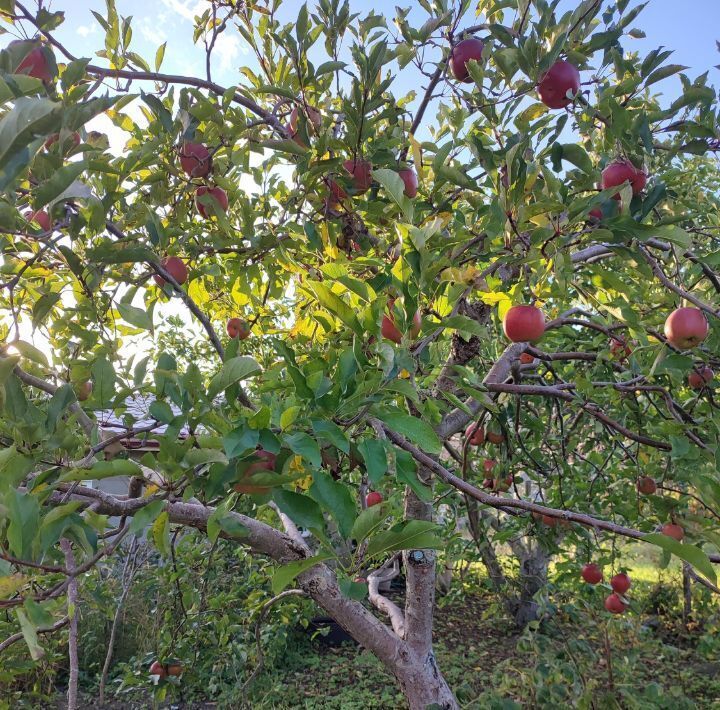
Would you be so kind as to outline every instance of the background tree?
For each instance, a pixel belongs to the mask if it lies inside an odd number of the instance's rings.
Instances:
[[[273,592],[296,584],[391,670],[412,708],[458,706],[432,652],[436,554],[456,533],[436,520],[437,503],[500,511],[492,541],[530,539],[540,554],[515,547],[519,558],[534,561],[526,576],[539,582],[521,592],[519,622],[533,618],[532,597],[556,546],[578,550],[578,561],[619,568],[610,535],[647,540],[690,563],[698,580],[715,590],[718,550],[717,415],[712,371],[718,367],[717,178],[717,98],[705,75],[692,79],[660,49],[641,57],[622,46],[643,6],[587,0],[562,15],[548,2],[483,3],[480,25],[469,2],[420,2],[421,11],[363,15],[336,0],[302,6],[293,23],[281,21],[282,2],[212,2],[196,20],[196,40],[207,47],[205,77],[163,74],[163,46],[150,62],[132,50],[132,23],[108,0],[106,13],[95,15],[106,36],[97,62],[77,56],[54,37],[66,14],[6,0],[0,7],[15,40],[2,53],[0,143],[3,345],[0,352],[3,608],[12,610],[34,658],[42,654],[38,633],[76,619],[77,578],[147,526],[161,554],[169,555],[176,526],[190,526],[274,560]],[[257,57],[258,71],[244,67],[231,88],[212,81],[212,51],[225,32],[237,32]],[[114,474],[143,480],[142,495],[123,497],[81,485]],[[378,582],[401,558],[406,586],[404,609],[381,594]],[[90,122],[102,113],[127,135],[125,149],[116,156]],[[655,93],[657,83],[677,74],[684,90],[672,102]],[[131,437],[156,440],[158,450],[133,457],[124,446]],[[125,424],[122,436],[106,437],[99,424],[109,410]],[[614,581],[607,610],[624,611],[628,590]],[[395,89],[407,74],[418,95]],[[158,673],[171,676],[169,659],[158,659]],[[474,526],[483,550],[488,527]]]

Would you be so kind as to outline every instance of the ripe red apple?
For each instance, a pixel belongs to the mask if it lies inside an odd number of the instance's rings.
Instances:
[[[27,54],[16,68],[14,73],[19,74],[24,74],[41,80],[44,82],[50,82],[53,78],[51,74],[49,65],[42,48],[36,47]]]
[[[350,160],[350,159],[343,162],[343,167],[353,178],[352,183],[356,194],[363,194],[368,191],[372,183],[372,164],[368,161],[361,159]]]
[[[519,359],[521,364],[531,364],[533,363],[535,359],[531,354],[525,352],[521,354]]]
[[[167,674],[170,676],[180,676],[183,671],[183,667],[181,663],[176,661],[171,661],[166,664]]]
[[[347,192],[332,178],[327,179],[327,184],[329,191],[329,197],[328,199],[331,207],[336,205],[348,197]]]
[[[600,222],[603,218],[603,213],[601,208],[597,207],[590,210],[588,216],[594,220]]]
[[[624,594],[630,589],[631,585],[631,581],[629,577],[626,573],[619,573],[614,576],[610,579],[610,584],[614,592],[620,594]]]
[[[644,188],[647,182],[647,174],[642,170],[635,167],[629,160],[623,159],[619,159],[609,164],[602,172],[601,177],[601,185],[603,190],[622,185],[628,180],[631,184],[633,196],[639,194]],[[613,199],[619,199],[619,193],[613,195]]]
[[[85,381],[75,386],[76,394],[78,401],[87,401],[91,395],[93,389],[93,385],[92,381]]]
[[[638,492],[644,495],[650,495],[655,493],[657,489],[657,485],[655,481],[652,477],[647,476],[643,476],[637,479],[637,488]]]
[[[234,317],[228,320],[226,327],[227,332],[230,338],[238,338],[241,340],[248,338],[251,332],[246,322],[240,318]]]
[[[510,488],[513,482],[513,477],[509,475],[503,478],[494,478],[491,482],[491,488],[496,492],[507,492]]]
[[[482,482],[482,488],[491,490],[493,487],[494,483],[493,479],[489,478],[485,478]]]
[[[60,147],[63,149],[67,148],[69,142],[73,147],[78,147],[81,141],[80,135],[76,130],[63,138],[63,141]],[[60,140],[60,133],[54,133],[46,141],[44,145],[45,149],[49,150],[52,146]]]
[[[505,334],[508,339],[514,342],[533,342],[539,340],[543,335],[545,328],[545,321],[543,313],[539,308],[531,305],[517,305],[512,307],[507,311],[503,320],[503,329]]]
[[[624,339],[613,337],[610,340],[610,350],[611,356],[620,358],[621,360],[632,354],[632,350]]]
[[[676,524],[672,523],[667,523],[662,526],[661,531],[662,534],[670,537],[678,541],[682,541],[684,537],[684,531],[682,527]]]
[[[594,585],[601,582],[603,578],[602,570],[594,563],[589,563],[584,565],[581,572],[582,579],[586,582]]]
[[[497,463],[493,460],[488,459],[484,459],[483,466],[483,468],[486,473],[490,473],[493,469]]]
[[[226,193],[221,187],[213,187],[201,186],[196,190],[195,197],[195,203],[198,210],[202,217],[206,219],[212,215],[212,210],[208,204],[203,204],[202,197],[206,195],[213,200],[219,209],[223,212],[227,212],[229,201]]]
[[[308,123],[317,131],[320,129],[322,122],[322,117],[320,112],[316,109],[308,105],[304,105],[302,109],[296,105],[290,114],[288,128],[292,139],[303,148],[307,148],[299,134],[298,127],[301,110]]]
[[[207,176],[211,169],[212,165],[212,160],[209,149],[203,144],[191,142],[186,142],[181,146],[180,153],[180,160],[181,166],[184,172],[191,177],[197,178]]]
[[[385,338],[399,344],[402,339],[402,334],[395,324],[394,314],[390,313],[383,316],[381,327],[381,335]],[[408,335],[411,340],[415,339],[419,333],[421,326],[421,317],[420,312],[418,309],[413,317],[412,323],[408,331]]]
[[[688,383],[691,388],[696,389],[701,389],[714,378],[713,370],[708,367],[703,367],[699,372],[694,370],[689,373],[688,378]]]
[[[560,521],[555,517],[544,514],[541,517],[541,522],[545,525],[553,528],[558,525]]]
[[[149,668],[149,675],[156,675],[162,678],[167,677],[168,673],[165,666],[156,660],[152,662]]]
[[[485,432],[483,427],[479,426],[477,422],[471,422],[465,430],[465,436],[468,441],[468,444],[472,446],[481,446],[485,441]]]
[[[538,91],[540,99],[548,108],[557,109],[562,108],[571,103],[573,99],[566,96],[570,91],[573,97],[580,91],[580,74],[576,66],[565,60],[557,60],[550,68],[541,79],[538,85]]]
[[[29,210],[23,214],[28,222],[33,222],[40,226],[43,232],[49,232],[52,227],[52,221],[48,213],[43,210],[33,212]]]
[[[463,40],[457,44],[452,48],[449,61],[449,65],[451,72],[456,80],[468,83],[473,81],[469,73],[467,66],[468,61],[473,60],[481,62],[484,45],[482,41],[476,38],[472,37]]]
[[[411,168],[406,168],[399,171],[398,174],[403,181],[404,185],[404,195],[411,199],[415,198],[417,194],[418,184],[418,178],[416,172]]]
[[[665,321],[664,328],[664,335],[670,343],[677,348],[683,350],[697,346],[707,337],[709,326],[706,317],[700,309],[691,307],[681,307],[672,312]]]
[[[383,501],[383,497],[380,493],[376,491],[371,491],[366,497],[366,506],[371,507],[379,504]]]
[[[175,280],[180,285],[184,284],[187,281],[188,275],[187,267],[181,258],[174,256],[166,257],[161,261],[161,265]],[[157,274],[153,276],[153,278],[156,284],[162,288],[166,282],[162,276]]]
[[[503,443],[505,439],[504,435],[500,432],[493,431],[489,429],[486,434],[486,438],[490,443],[498,445]]]
[[[617,593],[612,593],[607,596],[604,603],[606,610],[614,614],[622,614],[626,609],[626,605]]]
[[[240,482],[234,485],[234,490],[240,493],[247,494],[257,494],[261,495],[269,492],[271,488],[256,485],[247,480],[254,474],[262,471],[267,472],[274,472],[276,464],[276,455],[264,449],[258,449],[253,454],[258,460],[250,464],[246,469]]]

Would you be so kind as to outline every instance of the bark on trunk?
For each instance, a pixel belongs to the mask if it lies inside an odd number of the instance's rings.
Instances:
[[[515,601],[514,616],[516,625],[521,628],[525,626],[530,622],[538,619],[538,604],[535,598],[536,594],[546,586],[550,555],[540,543],[536,542],[528,545],[512,545],[513,551],[518,557],[520,563],[519,580],[519,594]]]

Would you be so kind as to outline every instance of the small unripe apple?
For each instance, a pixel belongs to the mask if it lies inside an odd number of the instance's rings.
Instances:
[[[545,327],[545,321],[543,313],[539,308],[531,305],[517,305],[510,308],[506,313],[503,320],[503,329],[505,334],[508,339],[514,342],[534,342],[540,339],[544,333]]]
[[[43,48],[37,47],[29,52],[23,59],[14,71],[17,74],[24,74],[41,80],[44,82],[50,82],[53,78],[50,72],[50,67],[44,53]]]
[[[352,177],[352,183],[356,194],[363,194],[368,191],[372,183],[372,165],[368,160],[358,159],[352,160],[350,159],[343,162],[343,167]]]
[[[463,40],[454,46],[451,51],[449,62],[449,66],[452,74],[456,80],[468,83],[473,81],[469,73],[467,65],[468,61],[473,60],[480,62],[482,58],[482,54],[484,46],[483,42],[476,38],[472,37]]]
[[[418,188],[418,177],[415,171],[411,168],[406,168],[399,171],[398,174],[403,181],[404,185],[404,195],[409,198],[412,199],[416,197]]]
[[[607,596],[604,603],[606,610],[614,614],[622,614],[626,609],[626,605],[617,593],[612,593]]]
[[[73,148],[79,146],[81,139],[80,135],[76,130],[70,134],[65,136],[64,137],[60,146],[63,150],[67,148],[69,142]],[[56,133],[49,136],[44,145],[45,149],[49,150],[52,146],[60,140],[60,133]]]
[[[635,167],[630,161],[624,159],[620,159],[611,163],[602,171],[601,178],[601,185],[603,190],[623,185],[626,181],[630,182],[633,196],[639,194],[644,188],[647,182],[647,174],[642,170]],[[619,193],[614,193],[613,199],[620,199]]]
[[[383,497],[380,493],[376,491],[371,491],[366,497],[366,505],[368,508],[379,504],[383,501]]]
[[[93,387],[92,381],[85,381],[75,386],[76,396],[79,401],[87,401],[90,397],[92,393]]]
[[[684,537],[684,531],[682,527],[676,524],[672,523],[665,523],[661,529],[661,533],[678,541],[682,541]]]
[[[612,577],[610,581],[610,585],[614,592],[620,594],[624,594],[630,589],[631,585],[631,581],[629,577],[626,573],[619,573]]]
[[[198,210],[202,217],[206,219],[212,215],[212,210],[209,204],[203,204],[203,200],[203,196],[207,196],[204,200],[213,200],[218,209],[225,213],[228,208],[228,197],[225,191],[221,188],[216,186],[211,188],[206,186],[201,186],[196,190],[195,197],[195,203]]]
[[[657,489],[657,485],[655,481],[652,477],[646,476],[641,476],[637,481],[637,488],[638,492],[644,495],[650,495],[655,493]]]
[[[197,178],[207,176],[211,169],[212,165],[212,160],[209,149],[203,144],[191,142],[186,142],[181,146],[180,153],[180,160],[181,166],[184,172],[191,177]]]
[[[596,563],[588,563],[582,567],[581,575],[584,581],[594,585],[599,583],[603,580],[603,575],[602,571]]]
[[[709,326],[706,317],[700,309],[691,307],[683,307],[675,310],[669,315],[664,324],[664,334],[668,341],[677,348],[683,350],[692,348],[704,341],[708,334]]]
[[[485,432],[483,427],[479,426],[477,422],[471,422],[466,429],[465,436],[468,441],[468,444],[472,446],[481,446],[485,441]]]
[[[24,215],[28,222],[33,222],[41,227],[44,233],[51,231],[52,225],[52,221],[49,215],[45,210],[41,210],[33,212],[29,210],[24,213]]]
[[[188,276],[188,272],[187,267],[183,260],[175,256],[169,256],[171,257],[166,257],[161,261],[161,265],[176,282],[180,285],[184,284],[187,280]],[[155,274],[153,278],[156,284],[162,288],[166,282],[162,276]]]
[[[696,389],[701,389],[714,378],[713,370],[708,367],[703,367],[699,372],[695,370],[691,371],[688,376],[688,383],[691,388]]]
[[[580,74],[576,66],[565,60],[557,60],[550,68],[541,79],[538,85],[538,91],[540,99],[547,107],[554,109],[563,108],[572,102],[573,98],[568,97],[569,91],[573,97],[580,91]]]
[[[164,665],[156,660],[152,662],[149,668],[149,675],[156,675],[162,678],[167,677],[168,673]]]
[[[248,338],[251,332],[246,322],[239,318],[235,317],[229,319],[226,326],[227,332],[230,338],[238,338],[241,340]]]

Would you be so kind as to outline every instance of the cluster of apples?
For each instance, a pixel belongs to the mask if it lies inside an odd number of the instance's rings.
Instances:
[[[162,663],[156,660],[151,663],[148,674],[157,676],[161,679],[167,678],[168,676],[172,676],[176,677],[181,675],[183,672],[183,665],[178,661],[170,661],[166,663]]]
[[[655,493],[657,489],[657,482],[650,476],[645,475],[638,477],[636,485],[638,492],[643,495],[651,495]],[[684,537],[684,529],[675,523],[666,523],[659,528],[661,533],[678,541],[682,541]]]
[[[504,442],[505,438],[501,432],[491,430],[487,430],[477,422],[471,422],[466,429],[465,434],[468,445],[478,447],[487,443],[489,444],[500,445]],[[485,477],[482,484],[483,488],[497,492],[505,492],[509,490],[513,482],[513,475],[502,476],[494,475],[495,470],[498,465],[496,461],[487,457],[483,461],[483,469]]]
[[[626,573],[619,573],[611,578],[610,585],[613,591],[605,598],[604,605],[606,610],[614,614],[621,614],[626,611],[628,603],[625,596],[631,586],[631,581],[629,577]],[[589,563],[584,565],[581,571],[581,576],[584,581],[592,585],[599,584],[603,579],[603,572],[597,564],[593,563]]]

